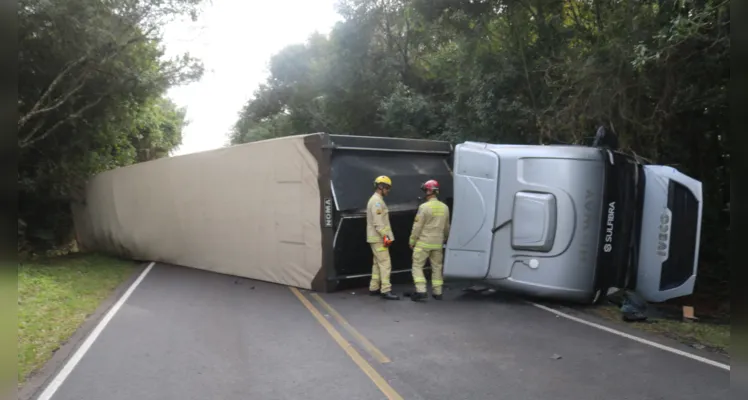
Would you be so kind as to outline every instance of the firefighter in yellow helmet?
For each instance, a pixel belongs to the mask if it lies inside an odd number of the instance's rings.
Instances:
[[[391,261],[389,251],[389,246],[395,239],[390,225],[388,209],[383,198],[388,195],[392,185],[391,179],[386,176],[379,176],[374,180],[375,192],[367,203],[367,241],[370,245],[373,253],[373,264],[369,290],[371,295],[379,295],[386,300],[399,300],[399,297],[391,292],[390,276],[391,272]]]
[[[410,246],[413,250],[412,263],[412,277],[417,291],[411,295],[411,300],[418,301],[427,299],[427,282],[423,271],[427,258],[430,262],[432,272],[431,277],[433,297],[438,300],[442,300],[443,278],[443,245],[449,233],[450,225],[450,213],[447,205],[438,200],[439,186],[438,181],[430,180],[422,184],[421,188],[425,193],[425,202],[420,205],[416,215],[409,242]]]

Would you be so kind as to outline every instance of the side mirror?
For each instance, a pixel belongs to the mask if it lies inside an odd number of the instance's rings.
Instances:
[[[597,130],[592,146],[593,147],[607,148],[612,151],[618,150],[619,146],[618,140],[616,134],[613,132],[608,132],[602,124]]]

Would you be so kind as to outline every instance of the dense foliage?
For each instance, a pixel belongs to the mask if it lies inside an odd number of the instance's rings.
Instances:
[[[299,133],[320,132],[447,139],[452,141],[483,140],[498,143],[586,143],[600,124],[617,133],[623,149],[658,163],[672,165],[703,182],[706,200],[702,235],[700,287],[728,294],[727,239],[729,228],[728,114],[727,85],[730,75],[730,21],[729,0],[343,0],[338,7],[344,18],[328,36],[314,35],[305,44],[288,46],[270,60],[270,76],[241,111],[230,140],[234,144]]]
[[[69,243],[71,238],[70,202],[80,200],[81,190],[87,178],[98,172],[116,167],[166,156],[181,143],[181,133],[185,123],[185,112],[163,96],[169,87],[198,79],[202,73],[202,65],[187,55],[168,60],[163,57],[158,28],[171,19],[183,15],[195,18],[201,0],[120,0],[102,1],[80,0],[20,0],[18,12],[19,72],[18,101],[18,145],[20,152],[18,171],[19,195],[19,249],[29,246],[42,248]]]

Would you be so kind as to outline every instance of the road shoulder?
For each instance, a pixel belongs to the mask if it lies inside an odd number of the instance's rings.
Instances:
[[[586,321],[633,336],[697,356],[728,365],[730,364],[730,358],[727,352],[719,348],[715,348],[705,345],[691,337],[684,336],[676,332],[669,332],[667,327],[659,327],[663,322],[656,318],[650,318],[648,322],[626,323],[620,320],[620,311],[613,305],[607,305],[591,307],[562,305],[544,302],[539,302],[537,304]]]
[[[115,289],[86,319],[68,339],[57,349],[49,360],[40,368],[29,375],[23,385],[18,388],[18,400],[29,400],[35,398],[57,374],[64,366],[67,361],[75,352],[98,324],[100,321],[117,301],[128,289],[143,271],[147,267],[147,263],[144,263],[133,269],[132,274]]]

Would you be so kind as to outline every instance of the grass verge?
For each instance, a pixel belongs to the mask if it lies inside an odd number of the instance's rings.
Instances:
[[[16,355],[12,352],[17,338],[16,332],[13,328],[16,321],[17,313],[16,306],[13,300],[16,296],[17,288],[17,283],[16,278],[12,273],[12,267],[0,261],[2,264],[0,270],[0,398],[7,398],[3,396],[14,388],[16,379],[16,362],[13,360]]]
[[[18,385],[21,386],[30,375],[48,361],[57,349],[64,344],[93,311],[122,283],[136,270],[135,262],[121,260],[95,254],[76,254],[76,255],[21,262],[18,266],[18,340],[17,357]]]
[[[730,324],[715,324],[699,322],[688,322],[677,320],[653,317],[649,317],[647,322],[635,323],[631,323],[627,325],[641,330],[659,334],[692,346],[698,348],[703,347],[726,355],[729,350],[730,344]],[[618,307],[612,304],[591,308],[590,312],[603,318],[620,322],[621,320],[621,313]]]

